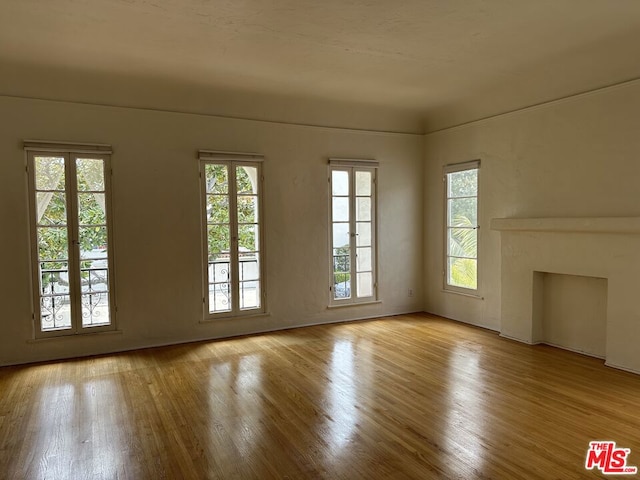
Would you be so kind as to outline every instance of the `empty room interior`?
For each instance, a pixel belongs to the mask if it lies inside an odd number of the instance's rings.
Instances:
[[[608,474],[635,474],[640,461],[640,67],[640,4],[635,0],[448,1],[168,0],[1,0],[0,9],[0,265],[0,479],[483,478],[508,479],[601,478]],[[605,442],[620,455],[605,457]]]

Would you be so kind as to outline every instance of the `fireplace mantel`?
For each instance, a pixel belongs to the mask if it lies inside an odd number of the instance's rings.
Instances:
[[[640,235],[640,217],[548,217],[544,218],[496,218],[492,219],[490,229],[503,232],[544,232],[587,233],[614,234],[627,234]]]
[[[541,326],[543,318],[540,314],[540,288],[546,285],[547,274],[586,277],[606,280],[606,337],[605,358],[608,365],[640,373],[640,356],[637,352],[640,344],[640,314],[638,273],[640,269],[640,226],[640,217],[549,217],[545,218],[494,218],[491,222],[491,229],[501,234],[501,332],[503,336],[529,343],[544,342],[546,334]],[[579,335],[581,327],[580,320],[571,325]],[[570,283],[556,283],[563,288],[572,288]]]

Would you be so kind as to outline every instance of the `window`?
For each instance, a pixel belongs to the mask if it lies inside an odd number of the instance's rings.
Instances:
[[[265,311],[264,277],[263,273],[264,253],[262,238],[262,156],[200,151],[202,189],[204,250],[205,318],[225,317],[261,313]]]
[[[37,142],[25,142],[30,193],[31,225],[34,302],[34,319],[36,323],[36,336],[42,337],[93,332],[114,328],[113,272],[110,224],[110,148],[106,146],[86,145],[48,144]]]
[[[479,161],[465,163],[446,166],[444,170],[446,205],[446,221],[445,288],[454,291],[468,292],[474,294],[478,288],[478,183]]]
[[[330,305],[342,305],[375,301],[377,297],[376,258],[376,177],[378,162],[366,161],[330,159],[330,193],[331,230],[330,234],[331,254]]]

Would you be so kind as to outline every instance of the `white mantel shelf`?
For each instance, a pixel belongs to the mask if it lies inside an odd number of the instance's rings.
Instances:
[[[503,232],[543,232],[576,233],[621,234],[633,234],[640,235],[640,217],[548,217],[546,218],[495,218],[491,220],[491,229]]]

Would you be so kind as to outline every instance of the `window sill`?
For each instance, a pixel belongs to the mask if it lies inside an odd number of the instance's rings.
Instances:
[[[272,313],[268,312],[260,312],[258,313],[253,313],[234,315],[230,315],[210,317],[203,319],[199,320],[199,324],[205,324],[203,325],[215,323],[220,321],[233,320],[237,320],[253,318],[262,317],[270,317]]]
[[[484,300],[484,296],[483,296],[479,294],[470,293],[459,291],[445,289],[441,289],[442,293],[453,294],[467,297],[474,298],[480,300]]]
[[[341,308],[352,307],[370,305],[381,304],[383,300],[374,300],[376,301],[372,301],[353,303],[349,303],[334,305],[329,305],[328,304],[327,309],[332,309]]]
[[[45,337],[29,339],[27,342],[29,344],[45,342],[56,340],[75,338],[80,338],[98,336],[115,335],[119,335],[123,334],[123,330],[108,330],[106,331],[93,332],[81,333],[72,333],[68,334],[54,335]]]

